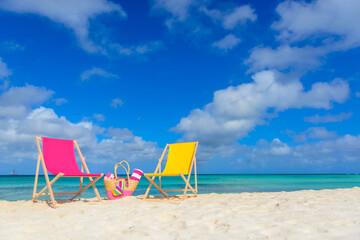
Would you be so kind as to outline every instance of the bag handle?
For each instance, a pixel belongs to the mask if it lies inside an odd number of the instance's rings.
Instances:
[[[118,166],[122,166],[125,170],[127,174],[127,178],[128,180],[130,179],[129,176],[130,169],[129,165],[127,161],[124,160],[116,164],[114,168],[114,174],[116,179],[117,177],[117,173],[116,173]],[[123,163],[127,163],[126,164],[128,168],[126,169],[124,165],[123,164]]]

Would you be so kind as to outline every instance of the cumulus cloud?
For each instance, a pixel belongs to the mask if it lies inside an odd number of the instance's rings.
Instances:
[[[105,121],[105,116],[102,114],[100,114],[94,113],[93,116],[94,119],[98,121]]]
[[[219,22],[222,26],[224,29],[231,30],[235,29],[236,27],[240,25],[244,25],[247,21],[253,22],[257,19],[257,15],[255,14],[255,10],[249,5],[242,5],[244,6],[234,7],[236,8],[222,10],[216,9],[208,9],[208,8],[204,6],[200,7],[200,11],[211,18],[214,22]]]
[[[341,113],[337,115],[333,115],[329,114],[328,115],[320,116],[317,114],[313,116],[308,117],[304,117],[304,120],[307,122],[316,123],[314,124],[322,123],[337,122],[341,122],[350,118],[353,114],[353,113],[349,112],[351,113]]]
[[[20,119],[25,117],[32,110],[31,106],[36,106],[43,103],[51,98],[54,93],[53,91],[44,88],[32,86],[31,85],[27,85],[23,87],[13,87],[2,93],[0,97],[0,117],[15,119]]]
[[[203,34],[207,34],[209,30],[205,27],[203,25],[199,15],[199,10],[206,2],[195,0],[154,0],[152,7],[152,12],[160,14],[166,16],[165,23],[164,25],[170,30],[179,29],[180,26],[188,30],[190,34],[197,34],[197,37],[200,33]]]
[[[144,43],[143,43],[131,46],[126,46],[115,43],[113,43],[109,44],[109,48],[113,51],[121,55],[129,55],[127,56],[134,55],[141,55],[148,54],[153,52],[158,51],[164,48],[164,43],[161,41],[152,41]]]
[[[212,46],[224,51],[226,51],[230,50],[240,43],[241,41],[242,40],[238,38],[232,34],[229,34],[222,39],[213,43]]]
[[[78,142],[84,154],[89,162],[100,163],[114,162],[124,158],[130,161],[153,159],[159,155],[159,149],[156,143],[143,140],[141,137],[133,135],[132,132],[126,129],[102,128],[89,121],[81,121],[77,123],[70,122],[65,116],[58,116],[53,109],[40,106],[52,97],[53,92],[44,88],[28,85],[24,87],[12,87],[1,94],[0,99],[0,153],[1,155],[0,162],[7,163],[17,163],[23,161],[36,159],[37,153],[34,136],[42,136],[67,139],[76,139]],[[102,140],[98,142],[97,135],[102,136]],[[97,117],[102,118],[99,114]]]
[[[38,135],[43,136],[73,139],[79,139],[79,142],[88,144],[95,139],[92,137],[94,129],[90,122],[81,122],[77,124],[70,123],[65,117],[58,117],[55,112],[51,109],[40,107],[31,111],[21,118],[14,119],[1,117],[0,120],[1,129],[0,146],[0,151],[2,155],[1,162],[5,162],[10,163],[15,162],[19,162],[33,158],[34,160],[36,156],[36,149],[34,143],[34,136]]]
[[[94,67],[94,68],[87,70],[82,73],[80,77],[82,81],[85,81],[95,77],[112,78],[118,78],[118,75],[111,73],[108,72],[100,68],[98,68]]]
[[[117,98],[116,98],[114,99],[113,99],[110,105],[114,108],[117,108],[123,105],[123,101],[121,99]]]
[[[347,0],[343,1],[333,0],[319,0],[310,2],[304,1],[294,1],[290,0],[280,3],[276,9],[280,19],[272,24],[272,28],[277,31],[278,35],[277,39],[281,45],[277,48],[261,47],[254,48],[251,52],[249,59],[245,63],[249,65],[252,72],[265,69],[274,69],[282,70],[290,68],[304,70],[313,69],[324,63],[323,59],[326,54],[336,51],[343,51],[360,46],[360,31],[356,24],[360,19],[357,9],[360,9],[360,2],[356,0]]]
[[[94,42],[89,39],[89,32],[90,20],[101,14],[117,13],[124,18],[126,15],[120,5],[104,0],[84,0],[74,1],[70,0],[56,1],[40,0],[42,1],[34,0],[5,0],[0,2],[0,9],[7,11],[18,13],[30,13],[35,14],[49,18],[51,20],[62,24],[68,28],[72,29],[82,48],[91,53],[102,51],[101,47],[97,46]]]
[[[254,72],[265,69],[272,69],[285,70],[289,68],[293,68],[301,70],[308,69],[312,69],[317,67],[322,64],[321,57],[328,51],[321,47],[314,48],[310,46],[300,47],[291,47],[288,45],[283,45],[275,49],[267,47],[257,47],[251,50],[249,58],[244,63],[250,65],[249,72]]]
[[[337,132],[335,131],[328,131],[326,128],[322,127],[312,127],[301,133],[299,134],[290,134],[290,136],[292,136],[296,142],[306,142],[307,140],[318,139],[324,140],[329,139],[333,139],[338,138]]]
[[[246,5],[238,7],[237,7],[233,9],[230,13],[224,15],[223,20],[223,27],[226,29],[234,29],[237,25],[246,23],[246,21],[250,21],[253,22],[257,19],[257,15],[255,14],[255,10],[250,7],[252,6]]]
[[[8,69],[7,64],[3,62],[1,56],[0,59],[0,79],[2,79],[7,77],[11,75],[12,74],[11,70]]]
[[[290,147],[286,144],[282,142],[277,138],[276,138],[270,143],[269,154],[277,156],[286,155],[290,153]]]
[[[280,161],[286,164],[296,166],[298,167],[302,165],[323,165],[328,166],[334,163],[346,162],[346,163],[358,161],[358,157],[360,153],[359,144],[360,146],[360,135],[356,136],[350,135],[346,135],[314,142],[291,146],[281,141],[280,139],[276,138],[269,143],[268,141],[262,139],[254,146],[250,146],[242,145],[240,151],[239,151],[244,159],[249,161],[255,165],[273,165],[275,161]]]
[[[24,46],[17,42],[13,41],[5,41],[0,44],[1,48],[1,49],[13,51],[21,51],[25,50],[25,46]]]
[[[164,10],[172,14],[173,18],[177,20],[178,21],[184,21],[188,16],[189,9],[192,4],[196,3],[196,1],[192,0],[155,0],[154,3],[153,8],[159,10]]]
[[[59,106],[64,104],[68,102],[65,98],[57,98],[52,100],[54,101],[52,102],[55,102],[55,105]]]
[[[217,26],[226,30],[234,30],[239,26],[244,25],[248,22],[254,22],[257,18],[255,11],[250,5],[244,5],[231,8],[225,8],[221,9],[213,8],[209,9],[210,2],[206,1],[190,0],[155,0],[153,6],[154,10],[170,13],[170,17],[166,21],[166,26],[171,30],[177,22],[188,29],[193,29],[189,32],[199,36],[199,33],[208,36],[213,30],[212,28],[208,28],[204,20],[207,16]],[[225,43],[219,42],[212,45],[224,49],[230,49],[239,43],[240,39],[236,38],[233,34],[230,34],[223,40],[228,42]]]
[[[54,92],[43,87],[38,87],[30,85],[27,85],[23,87],[13,87],[8,90],[1,95],[0,98],[0,104],[3,105],[12,106],[10,105],[17,106],[23,105],[29,107],[31,107],[29,106],[40,104],[49,99],[54,93]]]
[[[311,127],[313,128],[309,128],[306,132],[308,138],[315,139],[330,139],[337,138],[337,134],[336,131],[329,131],[325,128],[323,127]]]
[[[347,82],[339,79],[335,79],[329,83],[321,82],[317,82],[313,84],[310,90],[305,91],[303,86],[299,79],[294,78],[292,79],[287,76],[274,71],[264,71],[252,75],[253,82],[241,84],[235,87],[229,87],[225,89],[216,91],[212,102],[208,104],[202,109],[195,109],[186,117],[182,118],[178,124],[173,130],[179,133],[183,133],[184,139],[200,141],[204,145],[212,146],[229,144],[233,144],[239,139],[245,136],[259,124],[264,124],[266,119],[271,111],[279,112],[292,108],[302,108],[331,109],[334,102],[342,103],[348,98],[349,92],[349,87]]]
[[[280,20],[274,23],[272,27],[280,32],[279,38],[285,40],[296,41],[303,40],[307,38],[320,38],[327,43],[335,44],[336,41],[336,46],[343,48],[356,47],[360,45],[360,31],[357,26],[357,24],[360,20],[358,10],[360,7],[360,2],[356,0],[346,0],[342,1],[334,0],[316,0],[308,3],[304,1],[286,1],[279,4],[276,10],[280,16]],[[333,36],[338,36],[339,40],[335,40]]]
[[[144,44],[140,44],[134,47],[133,53],[134,52],[138,54],[144,54],[153,52],[163,48],[164,46],[163,42],[159,41],[152,41],[154,42],[149,42]]]
[[[161,155],[161,151],[155,142],[145,141],[139,136],[134,136],[132,132],[127,129],[112,128],[107,131],[107,135],[111,138],[104,139],[97,144],[97,145],[93,147],[91,152],[99,159],[108,160],[112,160],[113,163],[116,160],[125,159],[130,162],[137,161],[156,159]]]

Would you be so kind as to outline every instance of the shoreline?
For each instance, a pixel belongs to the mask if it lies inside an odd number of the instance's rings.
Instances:
[[[134,196],[114,201],[105,200],[99,204],[95,199],[80,199],[76,201],[63,203],[59,202],[58,208],[54,209],[49,206],[46,201],[33,202],[24,200],[16,201],[0,200],[0,215],[5,217],[0,218],[0,239],[84,239],[94,239],[100,237],[104,239],[139,239],[139,237],[146,239],[222,239],[226,237],[230,239],[287,239],[357,239],[360,234],[360,187],[340,189],[306,190],[287,192],[276,192],[205,194],[200,194],[195,198],[190,198],[183,201],[165,201],[149,202],[138,199]]]
[[[197,175],[246,175],[244,176],[249,175],[360,175],[360,173],[197,173]],[[35,174],[19,174],[15,175],[5,174],[0,174],[0,177],[35,177]],[[117,174],[120,175],[126,176],[125,174]],[[44,176],[43,174],[39,174],[39,176]],[[54,177],[54,175],[49,175],[50,177]]]
[[[252,192],[230,193],[211,193],[197,194],[198,196],[215,195],[230,195],[253,194],[270,194],[274,193],[275,194],[285,193],[304,192],[308,192],[306,191],[313,192],[329,191],[346,190],[351,189],[358,190],[360,193],[360,185],[359,187],[355,186],[356,187],[342,188],[336,188],[332,189],[328,188],[324,189],[307,189],[283,191],[274,191],[268,192],[264,191],[256,192]],[[97,201],[96,197],[88,198],[84,198],[78,197],[74,200],[71,202],[69,202],[65,199],[57,199],[58,196],[55,196],[55,200],[60,202],[60,204],[63,204],[79,202],[85,202],[87,201],[96,203]],[[0,206],[1,208],[1,203],[6,202],[17,203],[21,202],[25,203],[28,202],[32,202],[32,200],[4,200],[0,199]],[[142,194],[138,194],[140,195],[135,195],[127,197],[126,198],[127,199],[133,199],[131,200],[141,201]],[[35,204],[44,203],[50,201],[50,197],[45,197],[49,199],[41,199],[36,201]],[[106,202],[108,201],[112,202],[114,200],[109,200],[105,197],[103,196],[104,194],[101,195],[102,200]],[[157,197],[162,196],[161,194],[155,195],[153,195],[149,194],[149,198],[151,196],[156,198]],[[171,201],[171,200],[162,199],[161,198],[162,202]],[[193,196],[193,195],[190,190],[188,193],[189,195]],[[188,197],[188,199],[193,198],[198,198],[196,197]],[[120,201],[126,200],[125,199],[124,197],[123,199],[119,200]],[[175,201],[173,202],[177,202],[176,198]]]

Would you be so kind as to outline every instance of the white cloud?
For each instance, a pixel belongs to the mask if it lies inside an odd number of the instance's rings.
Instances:
[[[144,44],[140,44],[136,46],[135,47],[133,51],[137,53],[138,54],[144,54],[156,51],[163,48],[164,46],[163,42],[159,41],[152,41],[154,42],[149,42]]]
[[[242,145],[240,152],[246,159],[251,161],[255,165],[261,164],[262,165],[273,165],[275,161],[281,161],[284,163],[298,167],[302,165],[321,165],[328,166],[333,163],[348,162],[356,162],[360,153],[360,136],[345,135],[334,138],[330,138],[316,142],[307,143],[293,146],[290,146],[276,138],[270,144],[265,140],[261,140],[254,146],[250,146]]]
[[[89,121],[83,121],[76,123],[71,122],[63,116],[58,116],[53,109],[41,106],[36,108],[36,106],[45,102],[53,95],[53,92],[44,88],[28,85],[24,87],[11,88],[0,95],[0,153],[1,155],[0,162],[7,163],[17,163],[23,161],[36,159],[37,153],[34,136],[42,136],[67,139],[76,139],[88,161],[96,163],[113,163],[121,159],[125,159],[129,161],[134,161],[152,159],[159,156],[159,149],[156,143],[143,140],[141,137],[135,136],[127,129],[102,128]],[[102,136],[102,140],[98,142],[97,135]]]
[[[118,13],[120,16],[125,17],[125,13],[119,5],[105,0],[79,0],[75,1],[69,0],[56,1],[40,0],[4,0],[0,2],[0,9],[7,11],[18,13],[31,13],[46,17],[53,21],[60,23],[73,30],[81,47],[90,53],[102,51],[101,47],[97,46],[94,42],[89,39],[89,32],[90,20],[101,14]]]
[[[51,100],[55,102],[55,105],[59,106],[64,104],[68,102],[65,98],[58,98]]]
[[[255,10],[250,7],[252,6],[246,5],[242,5],[244,6],[237,7],[233,9],[230,13],[224,15],[223,20],[223,27],[226,29],[230,29],[230,30],[234,29],[237,25],[241,24],[245,24],[247,20],[253,22],[257,19],[257,15],[255,14]]]
[[[288,45],[283,45],[275,49],[270,48],[266,47],[257,47],[251,50],[249,58],[244,62],[250,66],[249,72],[254,72],[265,69],[272,69],[285,70],[289,68],[304,69],[310,69],[315,68],[322,64],[320,57],[324,55],[328,51],[325,49],[320,47],[316,48],[310,46],[306,46],[301,48],[297,47],[291,47]]]
[[[357,98],[360,98],[360,92],[356,92],[355,94]]]
[[[70,123],[65,117],[58,117],[54,111],[54,110],[42,107],[40,107],[32,110],[21,118],[6,118],[0,117],[0,154],[3,156],[0,161],[9,163],[14,162],[20,162],[24,160],[35,159],[36,155],[35,141],[34,138],[36,135],[69,139],[77,139],[81,143],[90,144],[94,139],[93,135],[96,135],[91,131],[96,131],[94,126],[90,123],[81,122],[77,124]]]
[[[117,98],[116,98],[114,99],[113,99],[110,105],[115,108],[117,108],[123,105],[123,101],[121,99]]]
[[[356,0],[347,0],[343,1],[333,0],[319,0],[310,2],[289,0],[279,4],[276,10],[279,15],[280,19],[272,24],[272,28],[278,32],[278,39],[281,45],[277,48],[259,47],[253,49],[249,58],[245,63],[250,64],[250,72],[266,69],[273,69],[284,70],[289,68],[293,68],[302,70],[313,69],[324,63],[323,57],[330,52],[339,51],[343,51],[360,46],[360,30],[357,23],[360,22],[360,15],[357,13],[360,8],[360,2]]]
[[[0,79],[5,78],[11,75],[12,74],[11,70],[8,69],[6,63],[3,62],[1,56],[0,58]]]
[[[337,131],[328,131],[326,128],[322,127],[311,127],[313,128],[309,128],[306,132],[308,138],[313,139],[330,139],[337,138],[338,136],[336,132]]]
[[[118,44],[115,43],[109,44],[110,49],[121,55],[129,55],[127,56],[134,55],[142,55],[151,53],[160,50],[164,48],[164,43],[160,41],[151,41],[153,42],[149,42],[135,45],[131,46],[125,46]]]
[[[30,85],[27,85],[23,87],[13,87],[8,90],[1,95],[0,98],[0,105],[5,105],[10,106],[12,105],[17,106],[21,105],[28,106],[40,104],[44,102],[50,98],[54,93],[53,91],[47,89],[42,87],[38,87]]]
[[[36,106],[43,103],[51,98],[54,93],[53,91],[43,88],[27,85],[23,87],[13,87],[2,93],[0,97],[0,117],[16,119],[23,118],[31,111],[31,106]]]
[[[144,55],[159,50],[163,48],[163,43],[160,41],[150,41],[146,43],[135,44],[131,46],[126,46],[110,41],[108,36],[102,33],[107,32],[100,29],[91,30],[94,32],[90,32],[92,22],[97,21],[96,18],[103,14],[116,14],[126,18],[126,14],[123,10],[120,5],[107,0],[79,0],[75,1],[69,0],[58,1],[46,0],[5,0],[0,2],[0,10],[8,11],[22,14],[27,13],[36,14],[47,18],[55,22],[62,24],[67,28],[71,29],[74,33],[80,46],[86,51],[90,53],[98,53],[110,56],[115,54],[120,55]],[[16,42],[4,42],[3,44],[7,49],[16,50],[22,50],[25,48]],[[96,35],[98,41],[92,39],[91,35]],[[100,24],[95,25],[98,29]]]
[[[277,138],[274,138],[270,145],[270,149],[269,153],[276,156],[282,155],[286,155],[290,153],[290,148],[287,144],[283,143]]]
[[[102,114],[98,114],[94,113],[93,116],[94,119],[98,121],[105,121],[105,116]]]
[[[197,1],[191,0],[155,0],[154,3],[153,8],[161,10],[162,9],[167,11],[172,14],[173,17],[178,21],[184,21],[188,16],[189,9],[191,5],[195,3]]]
[[[109,161],[108,158],[113,162],[125,159],[130,162],[136,161],[151,160],[158,158],[161,153],[161,148],[160,150],[155,142],[145,141],[140,137],[132,135],[132,132],[127,129],[112,129],[106,133],[111,137],[108,139],[104,139],[92,148],[91,152],[99,159],[103,159],[103,161]],[[128,135],[118,135],[116,132],[124,133],[125,131]]]
[[[281,17],[279,21],[274,23],[272,27],[280,32],[280,39],[295,41],[303,40],[309,38],[320,38],[327,44],[337,42],[337,46],[343,48],[356,47],[360,45],[360,30],[357,23],[360,22],[360,16],[358,13],[358,9],[360,9],[360,2],[356,0],[346,0],[342,1],[334,0],[318,0],[308,3],[301,1],[286,1],[279,4],[276,10]],[[340,40],[335,40],[333,36],[338,36]]]
[[[274,71],[264,71],[253,75],[253,82],[247,83],[221,90],[216,91],[212,102],[208,104],[202,109],[194,109],[188,116],[181,119],[180,122],[173,130],[179,133],[183,133],[184,139],[201,141],[202,145],[214,146],[219,145],[234,144],[235,141],[245,136],[259,124],[263,124],[268,115],[269,110],[277,112],[286,110],[292,108],[302,108],[331,109],[333,102],[343,103],[348,98],[349,92],[349,87],[347,82],[337,79],[329,83],[321,82],[317,82],[313,84],[310,90],[305,91],[301,82],[297,79],[292,79],[287,76]]]
[[[128,129],[127,128],[123,129],[110,127],[109,129],[108,127],[106,134],[105,132],[105,136],[110,137],[115,137],[120,140],[123,141],[128,141],[132,139],[133,137],[133,133]]]
[[[337,115],[333,115],[327,114],[329,115],[320,116],[317,114],[313,116],[308,117],[304,117],[304,120],[307,122],[316,123],[314,124],[321,123],[337,122],[341,122],[350,118],[353,114],[353,113],[349,112],[351,113],[341,113]]]
[[[247,21],[255,22],[257,18],[257,14],[256,16],[255,11],[250,5],[245,5],[237,7],[231,9],[220,10],[216,9],[210,9],[210,10],[204,6],[200,7],[199,10],[209,17],[215,22],[220,23],[224,29],[231,30],[235,29],[235,28],[240,25],[244,25]]]
[[[328,131],[326,128],[322,127],[312,127],[299,134],[296,134],[292,136],[296,142],[306,142],[307,140],[316,139],[326,140],[327,139],[333,139],[338,138],[337,132],[335,131]]]
[[[0,44],[1,46],[2,44],[2,48],[6,50],[17,51],[21,51],[25,50],[25,47],[22,45],[14,41],[5,41]]]
[[[228,34],[227,36],[222,39],[218,41],[213,43],[212,46],[220,49],[224,51],[227,51],[233,48],[241,42],[241,39],[238,38],[232,34]]]
[[[88,80],[94,77],[112,78],[118,78],[118,75],[111,73],[108,72],[100,68],[98,68],[94,67],[94,68],[87,70],[82,73],[80,77],[82,81]]]
[[[180,23],[194,30],[190,31],[198,36],[200,33],[207,35],[213,30],[206,27],[204,23],[204,15],[210,18],[216,24],[227,30],[234,30],[237,26],[246,24],[248,21],[253,22],[256,20],[257,16],[254,9],[249,5],[238,6],[233,8],[219,9],[208,9],[209,1],[187,0],[155,0],[153,4],[153,9],[159,11],[159,10],[166,11],[172,15],[166,20],[165,24],[169,29],[173,29],[175,23]]]

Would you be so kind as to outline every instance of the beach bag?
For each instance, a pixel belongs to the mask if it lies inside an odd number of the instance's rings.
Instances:
[[[124,160],[116,164],[115,165],[114,170],[114,174],[110,173],[106,174],[104,178],[104,183],[108,199],[111,200],[120,199],[127,196],[131,196],[135,190],[143,173],[140,169],[135,169],[131,177],[129,177],[130,167],[127,161]],[[117,177],[117,168],[120,166],[125,169],[126,173],[126,178]],[[126,164],[127,168],[124,165]]]

